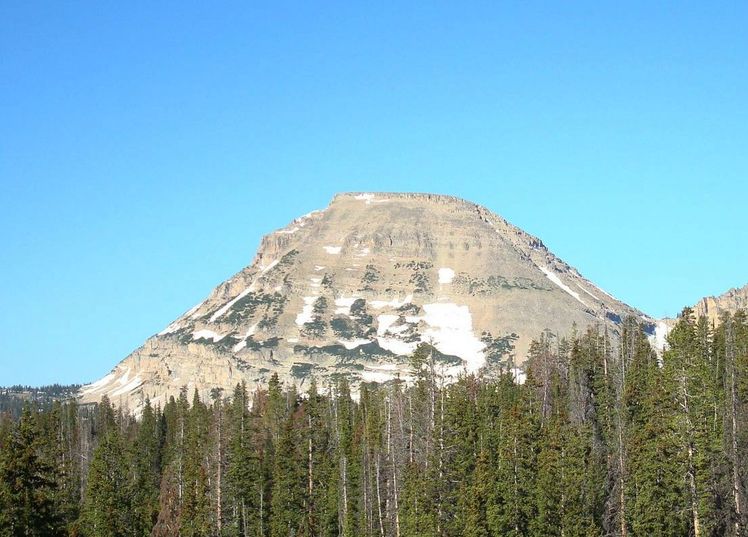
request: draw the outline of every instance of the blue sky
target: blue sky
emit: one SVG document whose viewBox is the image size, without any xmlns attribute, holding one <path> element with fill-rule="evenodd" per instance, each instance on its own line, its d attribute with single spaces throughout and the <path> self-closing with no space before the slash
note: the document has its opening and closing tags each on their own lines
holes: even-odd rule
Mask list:
<svg viewBox="0 0 748 537">
<path fill-rule="evenodd" d="M 748 190 L 748 2 L 564 2 L 342 3 L 36 2 L 0 2 L 0 332 L 0 384 L 90 381 L 105 374 L 114 364 L 250 261 L 262 235 L 327 202 L 338 191 L 427 191 L 460 196 L 482 204 L 544 240 L 554 252 L 612 294 L 654 316 L 673 315 L 684 305 L 748 282 L 748 222 L 744 213 Z"/>
</svg>

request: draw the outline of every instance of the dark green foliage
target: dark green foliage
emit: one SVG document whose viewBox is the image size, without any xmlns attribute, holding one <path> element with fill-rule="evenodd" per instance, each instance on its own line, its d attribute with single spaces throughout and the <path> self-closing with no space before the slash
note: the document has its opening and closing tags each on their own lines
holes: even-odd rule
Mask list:
<svg viewBox="0 0 748 537">
<path fill-rule="evenodd" d="M 132 475 L 130 487 L 131 491 L 132 507 L 131 523 L 132 527 L 132 534 L 138 536 L 145 536 L 149 535 L 157 519 L 158 511 L 162 456 L 161 451 L 163 440 L 163 430 L 159 423 L 159 418 L 151 407 L 150 402 L 146 402 L 141 421 L 132 444 L 132 450 L 129 458 L 132 462 L 131 469 Z"/>
<path fill-rule="evenodd" d="M 93 454 L 88 476 L 88 485 L 85 492 L 81 512 L 81 528 L 83 535 L 91 537 L 116 537 L 129 535 L 131 508 L 131 497 L 128 493 L 128 477 L 129 459 L 126 455 L 119 430 L 112 426 L 103 436 Z"/>
<path fill-rule="evenodd" d="M 72 399 L 81 386 L 77 384 L 73 385 L 67 385 L 54 384 L 47 386 L 35 387 L 19 385 L 15 385 L 6 387 L 0 387 L 0 415 L 9 414 L 15 419 L 19 418 L 26 403 L 32 402 L 39 408 L 43 410 L 50 409 L 54 401 L 62 401 Z"/>
<path fill-rule="evenodd" d="M 356 400 L 343 374 L 332 385 L 319 388 L 312 378 L 304 396 L 272 375 L 267 387 L 250 394 L 242 384 L 226 399 L 219 389 L 210 393 L 210 406 L 195 394 L 190 403 L 185 389 L 161 409 L 143 404 L 137 421 L 103 399 L 95 408 L 60 402 L 39 408 L 27 407 L 22 416 L 0 415 L 0 537 L 20 535 L 147 536 L 477 536 L 746 536 L 748 433 L 748 322 L 744 314 L 724 317 L 716 328 L 685 311 L 669 337 L 669 349 L 660 357 L 651 348 L 641 326 L 631 319 L 621 320 L 619 344 L 614 348 L 606 333 L 592 329 L 563 339 L 545 331 L 530 348 L 526 383 L 515 384 L 506 355 L 512 338 L 483 337 L 504 368 L 447 384 L 440 371 L 454 362 L 430 345 L 420 345 L 410 359 L 410 386 L 397 379 L 383 385 L 363 384 Z M 389 356 L 373 343 L 350 350 L 343 347 L 299 348 L 310 360 L 299 362 L 291 372 L 306 380 L 314 373 L 314 354 L 339 352 L 340 363 L 363 368 L 362 360 Z M 367 318 L 366 303 L 361 299 L 351 307 L 352 318 Z M 328 305 L 317 301 L 313 311 L 322 316 Z M 269 341 L 249 343 L 272 347 Z"/>
<path fill-rule="evenodd" d="M 36 409 L 27 404 L 16 427 L 4 440 L 5 447 L 0 456 L 0 536 L 44 536 L 62 533 L 62 523 L 60 506 L 57 500 L 58 486 L 55 473 L 56 469 L 43 455 L 44 442 L 52 440 L 43 438 Z"/>
<path fill-rule="evenodd" d="M 509 279 L 499 275 L 493 275 L 486 278 L 480 278 L 472 277 L 464 273 L 460 273 L 453 279 L 453 284 L 459 286 L 466 292 L 471 295 L 483 296 L 494 294 L 513 289 L 532 289 L 549 291 L 554 288 L 550 285 L 544 286 L 540 285 L 531 279 L 521 277 Z"/>
<path fill-rule="evenodd" d="M 367 264 L 365 268 L 365 272 L 361 280 L 361 284 L 360 291 L 373 291 L 372 283 L 379 281 L 381 276 L 381 272 L 373 265 Z"/>
<path fill-rule="evenodd" d="M 307 338 L 320 338 L 324 336 L 327 330 L 327 323 L 324 321 L 323 316 L 328 307 L 328 303 L 326 297 L 319 297 L 314 302 L 312 306 L 312 318 L 310 321 L 303 324 L 301 331 Z"/>
<path fill-rule="evenodd" d="M 485 344 L 484 352 L 486 357 L 487 365 L 492 368 L 499 369 L 509 367 L 509 361 L 514 348 L 514 342 L 518 339 L 518 335 L 514 333 L 501 337 L 495 337 L 489 332 L 483 332 L 481 335 L 481 342 Z"/>
</svg>

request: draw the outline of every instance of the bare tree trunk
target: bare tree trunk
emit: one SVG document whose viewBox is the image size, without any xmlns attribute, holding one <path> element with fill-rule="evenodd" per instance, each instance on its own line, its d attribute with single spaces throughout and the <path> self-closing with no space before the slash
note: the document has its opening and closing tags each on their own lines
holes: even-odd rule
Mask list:
<svg viewBox="0 0 748 537">
<path fill-rule="evenodd" d="M 728 319 L 725 325 L 725 344 L 728 380 L 729 384 L 730 436 L 730 453 L 732 461 L 732 492 L 735 511 L 734 535 L 741 536 L 743 529 L 743 505 L 740 478 L 740 465 L 738 455 L 738 422 L 739 404 L 737 390 L 735 344 L 734 328 L 732 320 Z"/>
<path fill-rule="evenodd" d="M 342 500 L 341 521 L 341 527 L 342 529 L 341 534 L 346 535 L 345 530 L 348 513 L 348 502 L 347 479 L 347 459 L 344 454 L 341 458 L 341 470 L 342 492 L 343 496 Z"/>
<path fill-rule="evenodd" d="M 220 401 L 218 401 L 218 431 L 217 454 L 217 469 L 216 490 L 217 494 L 216 509 L 216 517 L 218 534 L 222 534 L 222 512 L 221 508 L 222 504 L 222 485 L 221 481 L 222 477 L 222 453 L 223 449 L 222 442 L 222 410 Z"/>
<path fill-rule="evenodd" d="M 680 380 L 682 398 L 681 407 L 684 413 L 686 420 L 686 433 L 688 473 L 687 472 L 694 537 L 701 537 L 701 527 L 698 506 L 697 486 L 696 485 L 694 459 L 693 436 L 693 427 L 691 418 L 689 402 L 690 398 L 687 388 L 687 373 L 683 368 L 680 372 Z"/>
<path fill-rule="evenodd" d="M 265 535 L 264 528 L 264 485 L 262 482 L 260 485 L 260 496 L 259 494 L 260 500 L 260 535 Z"/>
<path fill-rule="evenodd" d="M 380 486 L 380 455 L 378 454 L 376 458 L 376 488 L 377 498 L 378 516 L 380 532 L 381 536 L 384 537 L 384 528 L 382 510 L 382 504 Z"/>
<path fill-rule="evenodd" d="M 625 345 L 628 350 L 627 354 L 622 353 L 620 360 L 620 374 L 616 388 L 616 397 L 617 403 L 616 416 L 618 463 L 619 509 L 619 528 L 621 537 L 627 537 L 628 533 L 627 525 L 626 492 L 627 463 L 626 458 L 626 452 L 624 440 L 624 433 L 625 425 L 621 415 L 623 411 L 624 405 L 623 394 L 626 383 L 627 364 L 632 360 L 634 343 L 633 338 L 633 331 L 627 331 L 628 340 Z"/>
<path fill-rule="evenodd" d="M 438 497 L 438 508 L 437 531 L 441 535 L 442 531 L 443 507 L 443 498 L 442 494 L 443 490 L 442 485 L 444 481 L 444 409 L 445 399 L 444 378 L 442 375 L 440 383 L 440 418 L 439 441 L 439 456 L 438 460 L 439 478 L 439 483 L 440 485 Z"/>
<path fill-rule="evenodd" d="M 308 442 L 308 491 L 310 502 L 312 497 L 313 491 L 313 455 L 312 432 L 312 427 L 311 416 L 308 416 L 309 437 Z"/>
<path fill-rule="evenodd" d="M 395 527 L 395 536 L 400 537 L 399 504 L 397 477 L 397 463 L 394 451 L 392 447 L 392 405 L 394 401 L 391 401 L 388 407 L 387 430 L 387 449 L 392 469 L 393 497 L 393 504 Z"/>
<path fill-rule="evenodd" d="M 627 537 L 626 511 L 625 488 L 626 484 L 625 475 L 626 470 L 623 439 L 623 427 L 619 415 L 618 422 L 618 462 L 619 484 L 619 517 L 620 533 L 621 537 Z"/>
<path fill-rule="evenodd" d="M 413 447 L 414 439 L 414 424 L 413 419 L 412 396 L 408 394 L 409 414 L 409 461 L 412 466 L 414 459 L 414 445 Z"/>
</svg>

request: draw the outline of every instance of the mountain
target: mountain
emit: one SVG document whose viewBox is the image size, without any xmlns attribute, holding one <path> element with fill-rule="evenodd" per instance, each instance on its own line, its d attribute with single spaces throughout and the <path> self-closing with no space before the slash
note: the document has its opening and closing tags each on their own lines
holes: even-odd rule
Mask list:
<svg viewBox="0 0 748 537">
<path fill-rule="evenodd" d="M 720 316 L 724 313 L 734 313 L 740 310 L 748 310 L 748 284 L 743 287 L 731 289 L 719 296 L 715 297 L 711 296 L 703 298 L 693 306 L 694 311 L 697 316 L 704 316 L 714 323 L 718 325 Z"/>
<path fill-rule="evenodd" d="M 633 315 L 652 323 L 651 319 L 600 289 L 547 249 L 542 242 L 479 205 L 445 195 L 389 193 L 348 193 L 337 195 L 326 209 L 302 216 L 284 228 L 265 236 L 252 263 L 215 289 L 204 301 L 190 309 L 126 358 L 105 377 L 81 390 L 83 401 L 96 401 L 106 394 L 113 402 L 137 409 L 147 397 L 156 405 L 185 386 L 207 398 L 214 387 L 228 390 L 244 379 L 250 387 L 265 382 L 276 371 L 282 379 L 302 384 L 313 375 L 321 383 L 340 373 L 349 377 L 354 385 L 360 381 L 384 382 L 408 374 L 408 357 L 420 342 L 432 343 L 440 366 L 448 376 L 479 369 L 485 365 L 506 367 L 523 362 L 531 341 L 546 329 L 562 334 L 594 324 L 607 325 L 613 335 L 624 316 Z"/>
<path fill-rule="evenodd" d="M 705 317 L 709 320 L 710 324 L 717 326 L 720 322 L 720 318 L 723 313 L 728 313 L 733 314 L 740 310 L 748 310 L 748 285 L 741 288 L 734 288 L 716 297 L 712 296 L 703 297 L 691 307 L 696 318 Z M 661 352 L 667 347 L 667 337 L 672 329 L 677 323 L 678 318 L 664 318 L 656 321 L 653 336 L 649 339 L 656 349 Z"/>
</svg>

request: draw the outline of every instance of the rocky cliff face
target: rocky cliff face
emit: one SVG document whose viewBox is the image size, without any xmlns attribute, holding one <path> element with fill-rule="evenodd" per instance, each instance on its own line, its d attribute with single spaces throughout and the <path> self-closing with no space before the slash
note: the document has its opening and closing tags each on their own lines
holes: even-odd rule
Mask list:
<svg viewBox="0 0 748 537">
<path fill-rule="evenodd" d="M 706 317 L 711 325 L 719 325 L 722 314 L 727 313 L 734 314 L 739 310 L 748 311 L 748 285 L 741 288 L 734 288 L 716 297 L 712 296 L 705 297 L 701 299 L 692 307 L 695 318 Z M 660 353 L 667 348 L 667 337 L 672 329 L 677 323 L 678 318 L 666 318 L 656 321 L 653 336 L 649 339 Z"/>
<path fill-rule="evenodd" d="M 719 324 L 719 317 L 724 313 L 734 313 L 740 310 L 748 310 L 748 285 L 743 287 L 731 289 L 718 297 L 711 296 L 702 298 L 693 308 L 697 317 L 704 316 L 708 318 L 712 323 Z"/>
<path fill-rule="evenodd" d="M 565 335 L 575 323 L 580 330 L 591 324 L 606 324 L 615 335 L 620 320 L 630 314 L 652 321 L 600 289 L 550 252 L 539 240 L 478 205 L 448 196 L 424 194 L 338 194 L 327 208 L 298 218 L 285 228 L 264 237 L 253 263 L 216 288 L 205 301 L 186 312 L 116 366 L 109 375 L 82 390 L 83 401 L 97 400 L 106 393 L 114 402 L 137 410 L 147 396 L 156 405 L 186 386 L 206 397 L 214 387 L 228 390 L 244 379 L 251 388 L 266 381 L 274 371 L 283 379 L 302 385 L 313 376 L 321 383 L 336 375 L 347 375 L 354 385 L 361 381 L 385 382 L 398 376 L 407 377 L 408 357 L 420 342 L 432 343 L 444 374 L 455 375 L 485 367 L 504 367 L 523 363 L 530 341 L 546 329 Z"/>
</svg>

